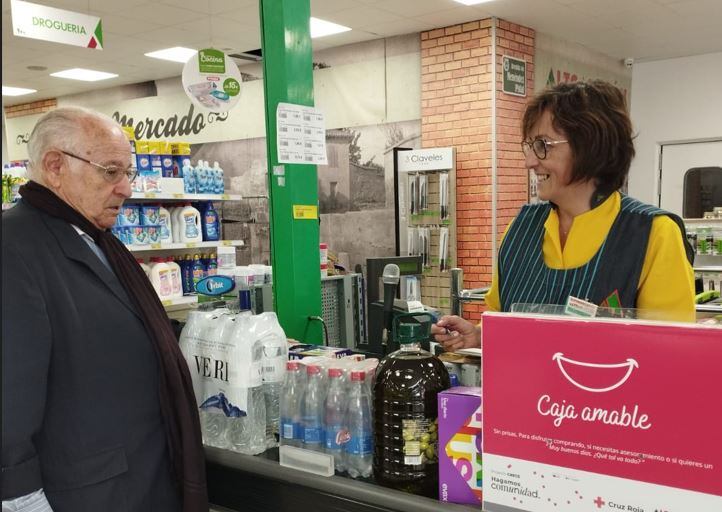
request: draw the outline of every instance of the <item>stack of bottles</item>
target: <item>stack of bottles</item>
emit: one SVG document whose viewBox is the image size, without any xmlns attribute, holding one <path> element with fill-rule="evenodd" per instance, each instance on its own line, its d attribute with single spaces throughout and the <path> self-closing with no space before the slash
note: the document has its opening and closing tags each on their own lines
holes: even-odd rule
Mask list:
<svg viewBox="0 0 722 512">
<path fill-rule="evenodd" d="M 161 300 L 171 299 L 185 295 L 195 293 L 197 282 L 204 278 L 218 273 L 216 253 L 188 253 L 181 257 L 151 257 L 148 264 L 141 258 L 135 259 L 143 269 L 156 290 Z M 153 270 L 158 264 L 162 264 L 155 271 Z"/>
<path fill-rule="evenodd" d="M 181 142 L 134 140 L 133 130 L 126 130 L 132 149 L 132 156 L 138 171 L 138 175 L 132 186 L 134 192 L 162 192 L 162 185 L 161 178 L 183 178 L 185 193 L 223 194 L 225 189 L 224 182 L 224 172 L 218 162 L 214 162 L 211 166 L 209 161 L 198 160 L 195 166 L 191 163 L 189 143 Z"/>
<path fill-rule="evenodd" d="M 262 453 L 269 445 L 268 433 L 278 424 L 279 383 L 283 381 L 287 356 L 286 336 L 273 312 L 253 316 L 249 310 L 234 314 L 225 308 L 212 311 L 191 311 L 180 338 L 180 346 L 190 370 L 199 411 L 204 444 L 251 455 Z"/>
<path fill-rule="evenodd" d="M 220 222 L 218 214 L 211 200 L 196 203 L 172 204 L 151 203 L 137 204 L 124 204 L 116 220 L 116 224 L 112 229 L 113 234 L 126 245 L 152 245 L 157 244 L 161 246 L 173 243 L 194 243 L 204 241 L 218 241 L 220 237 Z"/>
<path fill-rule="evenodd" d="M 355 355 L 336 359 L 325 357 L 306 357 L 288 362 L 285 381 L 281 395 L 281 444 L 327 453 L 334 456 L 334 467 L 337 472 L 346 472 L 353 478 L 370 477 L 372 472 L 373 442 L 372 424 L 373 420 L 372 393 L 375 370 L 379 360 L 373 359 L 360 359 L 364 356 Z"/>
</svg>

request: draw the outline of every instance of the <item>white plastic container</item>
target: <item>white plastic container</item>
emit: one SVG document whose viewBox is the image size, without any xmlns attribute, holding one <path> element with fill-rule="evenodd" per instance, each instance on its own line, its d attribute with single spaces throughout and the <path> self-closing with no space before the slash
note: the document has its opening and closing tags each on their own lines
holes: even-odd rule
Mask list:
<svg viewBox="0 0 722 512">
<path fill-rule="evenodd" d="M 180 266 L 173 260 L 174 259 L 170 257 L 166 259 L 166 263 L 170 270 L 171 292 L 171 296 L 174 298 L 179 298 L 183 296 L 182 281 L 182 275 Z"/>
<path fill-rule="evenodd" d="M 217 249 L 217 258 L 218 268 L 226 268 L 230 267 L 232 268 L 236 266 L 236 248 L 231 246 L 219 246 Z"/>
<path fill-rule="evenodd" d="M 136 260 L 143 270 L 148 278 L 150 279 L 150 269 L 149 265 L 146 264 L 143 259 L 139 258 L 136 258 Z"/>
<path fill-rule="evenodd" d="M 150 273 L 150 279 L 153 286 L 161 300 L 166 300 L 172 297 L 171 269 L 169 267 L 160 257 L 158 260 L 153 262 Z"/>
<path fill-rule="evenodd" d="M 172 225 L 171 213 L 166 207 L 160 206 L 158 214 L 158 222 L 160 231 L 159 236 L 160 243 L 163 245 L 173 242 Z"/>
<path fill-rule="evenodd" d="M 179 228 L 179 238 L 181 243 L 202 242 L 201 216 L 199 211 L 188 203 L 180 212 L 178 216 L 180 220 Z"/>
<path fill-rule="evenodd" d="M 180 237 L 179 232 L 180 222 L 179 215 L 178 215 L 183 208 L 182 206 L 177 206 L 170 209 L 171 219 L 171 227 L 172 241 L 175 243 L 180 243 Z"/>
</svg>

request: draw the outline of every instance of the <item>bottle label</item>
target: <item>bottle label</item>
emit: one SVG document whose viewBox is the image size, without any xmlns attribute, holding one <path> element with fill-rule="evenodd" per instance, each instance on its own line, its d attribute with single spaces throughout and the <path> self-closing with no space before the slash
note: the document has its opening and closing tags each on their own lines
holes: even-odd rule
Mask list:
<svg viewBox="0 0 722 512">
<path fill-rule="evenodd" d="M 404 455 L 404 464 L 416 466 L 432 463 L 437 461 L 437 444 L 438 438 L 437 419 L 421 418 L 423 419 L 408 419 L 402 420 L 402 433 L 404 441 L 403 449 Z"/>
<path fill-rule="evenodd" d="M 177 294 L 181 293 L 181 281 L 180 277 L 179 272 L 172 271 L 170 272 L 172 293 Z"/>
<path fill-rule="evenodd" d="M 187 213 L 189 214 L 184 214 L 184 218 L 186 238 L 193 239 L 198 237 L 198 231 L 196 223 L 196 216 L 192 213 Z"/>
<path fill-rule="evenodd" d="M 351 438 L 349 431 L 342 425 L 332 425 L 327 428 L 325 434 L 325 445 L 327 449 L 334 450 L 338 450 L 342 449 L 344 444 L 348 443 Z"/>
<path fill-rule="evenodd" d="M 283 350 L 280 346 L 268 345 L 264 345 L 263 350 L 263 382 L 267 384 L 282 382 L 285 372 L 287 357 Z"/>
<path fill-rule="evenodd" d="M 290 422 L 283 422 L 281 425 L 281 432 L 282 438 L 290 440 L 299 438 L 298 433 L 298 428 L 296 423 Z"/>
<path fill-rule="evenodd" d="M 322 441 L 322 429 L 319 427 L 304 427 L 303 432 L 303 439 L 304 443 L 311 444 L 320 444 Z"/>
<path fill-rule="evenodd" d="M 350 438 L 344 446 L 345 451 L 350 454 L 363 456 L 371 454 L 373 448 L 372 435 L 370 431 L 366 431 L 362 432 L 355 432 L 350 434 Z"/>
<path fill-rule="evenodd" d="M 205 214 L 206 231 L 209 238 L 216 238 L 217 236 L 216 222 L 216 218 L 215 214 Z"/>
<path fill-rule="evenodd" d="M 166 296 L 171 294 L 170 271 L 164 270 L 159 272 L 159 279 L 160 283 L 159 290 L 161 296 Z"/>
</svg>

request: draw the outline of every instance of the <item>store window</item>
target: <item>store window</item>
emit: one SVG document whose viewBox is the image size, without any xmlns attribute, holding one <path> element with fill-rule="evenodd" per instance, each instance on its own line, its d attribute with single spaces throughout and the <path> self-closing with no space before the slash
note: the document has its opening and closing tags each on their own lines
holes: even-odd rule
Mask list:
<svg viewBox="0 0 722 512">
<path fill-rule="evenodd" d="M 699 168 L 691 168 L 684 175 L 683 214 L 683 218 L 703 218 L 707 212 L 715 212 L 715 207 L 722 207 L 722 167 L 703 167 Z"/>
</svg>

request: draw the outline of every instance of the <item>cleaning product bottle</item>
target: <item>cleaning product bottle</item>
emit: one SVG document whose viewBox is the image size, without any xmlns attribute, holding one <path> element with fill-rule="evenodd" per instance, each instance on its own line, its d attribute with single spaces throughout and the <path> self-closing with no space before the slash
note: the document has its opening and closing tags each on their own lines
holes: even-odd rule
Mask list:
<svg viewBox="0 0 722 512">
<path fill-rule="evenodd" d="M 224 193 L 224 172 L 217 161 L 214 161 L 213 165 L 214 173 L 214 194 L 220 194 Z"/>
<path fill-rule="evenodd" d="M 150 274 L 151 282 L 161 300 L 166 300 L 172 297 L 171 270 L 162 258 L 152 258 L 153 263 Z"/>
<path fill-rule="evenodd" d="M 196 290 L 195 286 L 199 281 L 205 277 L 205 271 L 199 255 L 198 253 L 193 256 L 193 260 L 191 268 L 192 270 L 192 277 L 193 291 Z"/>
<path fill-rule="evenodd" d="M 172 231 L 172 225 L 171 214 L 169 210 L 165 207 L 163 205 L 159 205 L 158 218 L 159 232 L 160 230 L 159 237 L 160 243 L 164 245 L 173 242 Z"/>
<path fill-rule="evenodd" d="M 196 187 L 194 167 L 191 165 L 190 158 L 186 158 L 182 160 L 183 165 L 181 169 L 183 179 L 184 189 L 184 193 L 196 193 Z"/>
<path fill-rule="evenodd" d="M 182 263 L 181 267 L 182 277 L 182 284 L 183 292 L 186 294 L 194 293 L 195 291 L 193 284 L 193 270 L 192 268 L 193 262 L 192 258 L 190 254 L 185 254 Z"/>
<path fill-rule="evenodd" d="M 201 217 L 199 211 L 188 203 L 187 202 L 180 214 L 180 222 L 179 231 L 180 241 L 183 243 L 198 242 L 202 242 Z"/>
<path fill-rule="evenodd" d="M 140 258 L 136 258 L 136 260 L 143 270 L 148 278 L 150 279 L 150 268 L 145 262 L 144 264 L 144 260 Z"/>
<path fill-rule="evenodd" d="M 207 275 L 217 275 L 217 271 L 218 267 L 216 254 L 212 252 L 209 256 L 206 266 L 206 269 Z"/>
<path fill-rule="evenodd" d="M 205 205 L 203 212 L 202 220 L 203 240 L 208 241 L 218 241 L 220 237 L 219 220 L 218 215 L 211 201 L 208 201 Z"/>
<path fill-rule="evenodd" d="M 171 292 L 172 297 L 178 298 L 183 296 L 181 267 L 175 261 L 173 256 L 166 258 L 166 263 L 170 270 Z"/>
<path fill-rule="evenodd" d="M 179 231 L 180 223 L 179 217 L 178 215 L 182 208 L 181 206 L 175 206 L 170 209 L 171 222 L 171 226 L 172 241 L 175 243 L 180 243 L 180 229 Z"/>
</svg>

